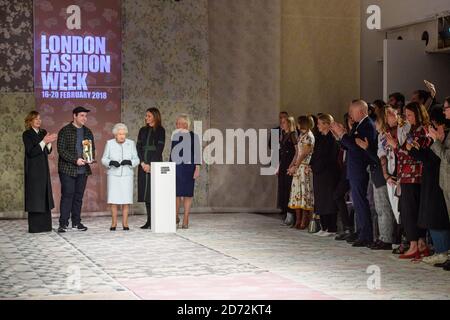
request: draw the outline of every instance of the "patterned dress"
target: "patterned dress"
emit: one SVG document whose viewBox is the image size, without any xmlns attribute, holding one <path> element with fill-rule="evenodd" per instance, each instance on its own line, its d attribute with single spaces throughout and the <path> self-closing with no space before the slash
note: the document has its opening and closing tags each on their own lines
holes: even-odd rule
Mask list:
<svg viewBox="0 0 450 320">
<path fill-rule="evenodd" d="M 406 148 L 406 144 L 416 140 L 420 147 L 421 148 L 428 148 L 431 142 L 430 138 L 427 137 L 427 133 L 423 126 L 419 126 L 419 127 L 411 129 L 411 131 L 407 133 L 405 141 L 404 140 L 403 144 L 399 136 L 399 139 L 401 146 L 395 149 L 397 157 L 397 169 L 398 179 L 401 184 L 421 184 L 423 166 L 421 161 L 417 160 L 410 155 Z"/>
<path fill-rule="evenodd" d="M 314 198 L 313 179 L 313 175 L 310 164 L 311 156 L 313 154 L 309 154 L 302 162 L 293 177 L 289 204 L 289 208 L 294 209 L 300 209 L 310 211 L 314 210 Z M 313 149 L 315 141 L 314 134 L 310 131 L 301 134 L 298 141 L 298 154 L 300 155 L 304 147 L 308 146 Z"/>
</svg>

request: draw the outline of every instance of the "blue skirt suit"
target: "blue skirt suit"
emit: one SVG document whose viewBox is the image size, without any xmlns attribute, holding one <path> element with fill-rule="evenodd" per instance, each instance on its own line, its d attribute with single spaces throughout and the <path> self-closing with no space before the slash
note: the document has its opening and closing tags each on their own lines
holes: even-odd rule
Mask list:
<svg viewBox="0 0 450 320">
<path fill-rule="evenodd" d="M 195 179 L 193 178 L 196 167 L 200 162 L 199 156 L 200 152 L 200 144 L 198 136 L 191 131 L 176 130 L 172 136 L 171 150 L 170 161 L 176 163 L 176 197 L 193 197 L 194 191 Z M 187 151 L 190 153 L 185 155 L 183 151 Z"/>
</svg>

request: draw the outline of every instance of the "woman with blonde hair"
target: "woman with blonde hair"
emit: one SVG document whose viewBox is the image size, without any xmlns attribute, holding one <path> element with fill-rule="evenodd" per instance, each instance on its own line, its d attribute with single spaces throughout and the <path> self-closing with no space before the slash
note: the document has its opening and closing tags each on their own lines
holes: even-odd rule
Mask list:
<svg viewBox="0 0 450 320">
<path fill-rule="evenodd" d="M 293 162 L 288 170 L 289 174 L 293 176 L 293 178 L 290 195 L 289 208 L 295 210 L 296 214 L 296 221 L 295 228 L 302 230 L 306 229 L 309 223 L 309 215 L 314 209 L 313 178 L 310 163 L 315 141 L 315 138 L 311 130 L 314 126 L 314 122 L 311 116 L 300 116 L 298 119 L 298 130 L 300 131 L 300 135 L 296 149 L 296 154 Z"/>
<path fill-rule="evenodd" d="M 48 232 L 52 230 L 51 209 L 54 209 L 54 204 L 48 160 L 48 156 L 53 150 L 52 143 L 57 140 L 57 135 L 47 133 L 47 131 L 41 128 L 42 121 L 40 115 L 37 111 L 31 111 L 25 119 L 25 130 L 22 136 L 25 152 L 24 160 L 25 192 L 25 211 L 28 212 L 28 232 L 33 233 Z"/>
<path fill-rule="evenodd" d="M 176 216 L 177 226 L 180 220 L 178 215 L 181 203 L 183 201 L 184 211 L 182 229 L 188 229 L 190 211 L 193 199 L 195 181 L 200 177 L 200 144 L 199 137 L 190 130 L 190 120 L 188 114 L 180 114 L 176 120 L 176 130 L 173 132 L 172 137 L 170 161 L 176 162 Z"/>
<path fill-rule="evenodd" d="M 293 177 L 289 174 L 288 170 L 293 165 L 296 152 L 295 145 L 296 147 L 298 141 L 295 123 L 295 119 L 291 116 L 286 118 L 282 118 L 281 123 L 282 135 L 280 139 L 279 160 L 279 166 L 277 171 L 278 181 L 278 207 L 282 210 L 282 214 L 286 216 L 283 225 L 290 226 L 294 224 L 294 216 L 291 209 L 288 207 Z"/>
<path fill-rule="evenodd" d="M 334 199 L 334 192 L 339 181 L 340 173 L 338 162 L 339 146 L 331 131 L 331 124 L 334 120 L 332 116 L 328 114 L 321 114 L 318 118 L 318 128 L 320 133 L 316 140 L 312 156 L 311 163 L 313 174 L 315 207 L 315 211 L 320 217 L 322 230 L 316 235 L 326 237 L 335 235 L 337 231 L 337 205 Z"/>
<path fill-rule="evenodd" d="M 129 231 L 128 220 L 128 215 L 130 206 L 133 202 L 134 176 L 134 168 L 139 165 L 139 159 L 134 141 L 127 139 L 128 130 L 125 124 L 119 123 L 113 127 L 112 132 L 115 138 L 107 141 L 102 159 L 102 164 L 108 169 L 107 173 L 108 177 L 107 183 L 108 189 L 107 203 L 111 205 L 112 219 L 112 223 L 110 231 L 115 231 L 117 225 L 118 207 L 122 206 L 122 222 L 123 230 Z"/>
</svg>

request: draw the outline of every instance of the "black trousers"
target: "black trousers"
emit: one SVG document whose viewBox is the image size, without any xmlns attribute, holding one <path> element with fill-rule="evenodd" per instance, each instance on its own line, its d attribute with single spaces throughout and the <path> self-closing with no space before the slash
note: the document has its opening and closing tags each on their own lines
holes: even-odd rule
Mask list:
<svg viewBox="0 0 450 320">
<path fill-rule="evenodd" d="M 337 214 L 328 214 L 326 215 L 320 215 L 320 223 L 321 221 L 322 230 L 327 231 L 333 233 L 337 232 Z"/>
<path fill-rule="evenodd" d="M 72 177 L 65 174 L 61 173 L 59 174 L 61 185 L 60 217 L 59 222 L 60 226 L 69 226 L 69 219 L 73 220 L 72 221 L 72 225 L 74 226 L 78 225 L 81 221 L 81 211 L 84 193 L 87 181 L 87 174 L 80 174 L 76 177 Z"/>
<path fill-rule="evenodd" d="M 357 180 L 350 180 L 350 184 L 353 203 L 355 211 L 356 219 L 356 223 L 359 240 L 373 242 L 373 233 L 372 220 L 371 218 L 372 214 L 367 196 L 367 192 L 368 188 L 369 178 L 368 174 L 361 177 Z"/>
<path fill-rule="evenodd" d="M 147 218 L 147 222 L 150 223 L 151 219 L 151 204 L 148 200 L 148 202 L 145 202 L 146 208 Z"/>
<path fill-rule="evenodd" d="M 51 213 L 52 212 L 49 211 L 45 212 L 29 212 L 28 215 L 28 227 L 29 233 L 35 233 L 48 232 L 52 231 L 52 220 Z"/>
<path fill-rule="evenodd" d="M 344 229 L 351 231 L 354 229 L 354 216 L 349 213 L 347 205 L 345 198 L 346 194 L 350 191 L 350 186 L 349 182 L 345 177 L 341 177 L 341 178 L 336 187 L 333 197 L 334 200 L 338 209 L 338 213 L 341 219 Z"/>
<path fill-rule="evenodd" d="M 426 230 L 418 227 L 417 224 L 419 212 L 421 184 L 401 184 L 401 193 L 399 201 L 399 205 L 401 221 L 407 240 L 408 241 L 417 241 L 421 238 L 426 238 Z"/>
<path fill-rule="evenodd" d="M 285 216 L 287 212 L 294 212 L 296 211 L 288 208 L 288 207 L 290 196 L 291 188 L 293 177 L 289 175 L 286 174 L 287 169 L 281 168 L 279 173 L 278 180 L 278 206 L 282 211 L 283 216 L 284 214 Z"/>
</svg>

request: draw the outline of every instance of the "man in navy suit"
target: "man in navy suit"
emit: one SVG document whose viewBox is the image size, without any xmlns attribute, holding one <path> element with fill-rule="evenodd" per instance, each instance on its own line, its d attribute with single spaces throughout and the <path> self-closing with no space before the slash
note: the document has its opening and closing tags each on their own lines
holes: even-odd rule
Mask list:
<svg viewBox="0 0 450 320">
<path fill-rule="evenodd" d="M 371 163 L 370 157 L 368 156 L 367 151 L 376 154 L 377 142 L 377 135 L 374 123 L 368 116 L 368 106 L 366 102 L 362 100 L 357 100 L 352 102 L 349 108 L 349 114 L 355 123 L 350 133 L 346 133 L 343 125 L 338 123 L 332 123 L 332 132 L 340 139 L 342 144 L 347 150 L 347 177 L 350 183 L 353 203 L 355 209 L 358 238 L 352 245 L 356 247 L 361 247 L 369 245 L 373 242 L 373 235 L 370 206 L 367 198 L 367 194 L 369 179 L 368 167 Z M 369 142 L 369 149 L 366 151 L 359 147 L 355 141 L 356 137 Z"/>
</svg>

